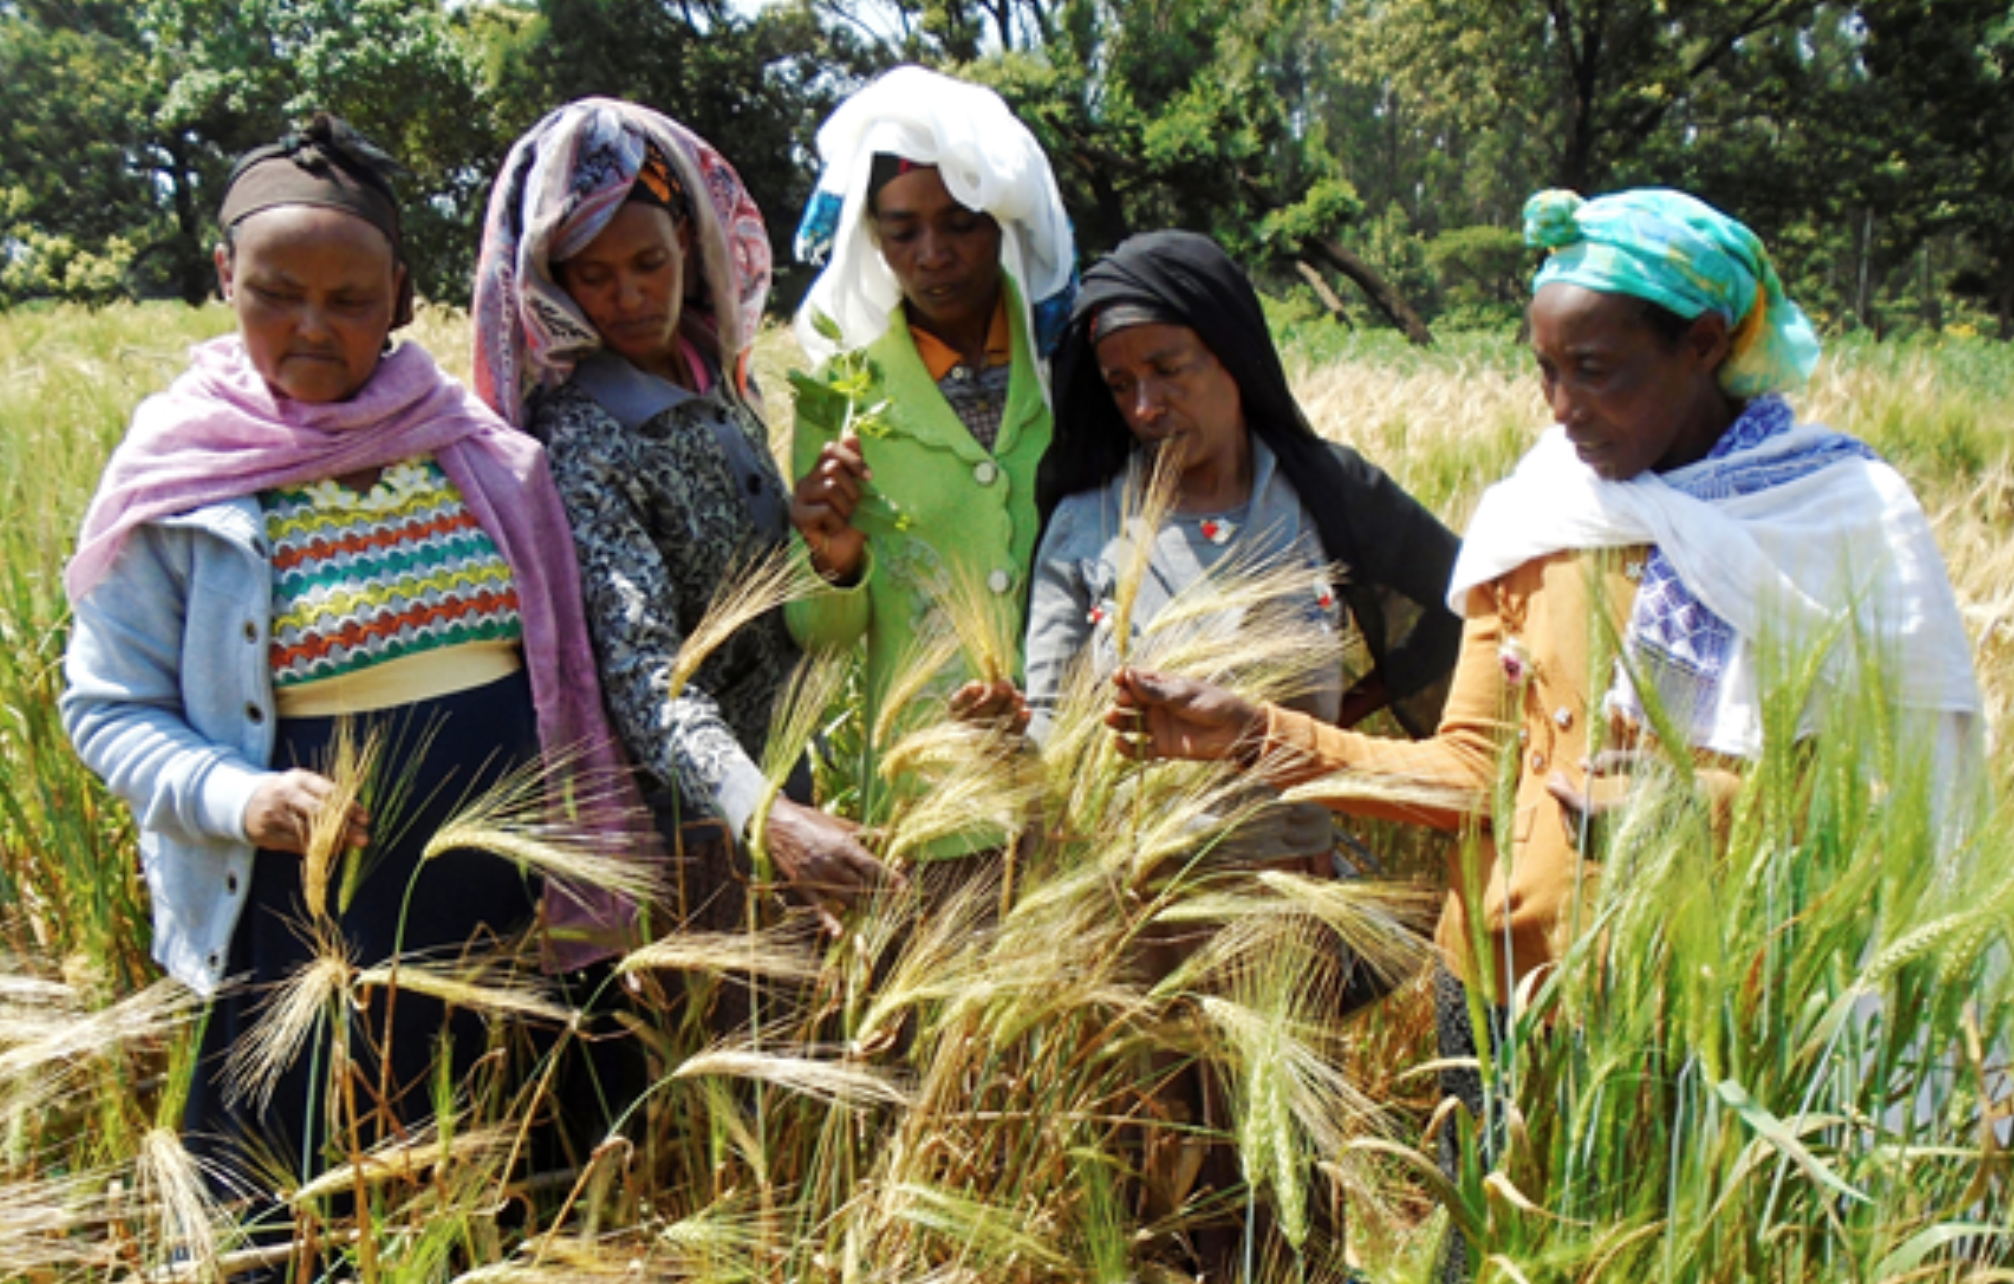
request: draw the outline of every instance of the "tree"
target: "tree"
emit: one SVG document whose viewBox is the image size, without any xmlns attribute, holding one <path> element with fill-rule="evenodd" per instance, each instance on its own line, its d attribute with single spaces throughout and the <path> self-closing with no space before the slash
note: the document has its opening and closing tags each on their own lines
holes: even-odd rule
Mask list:
<svg viewBox="0 0 2014 1284">
<path fill-rule="evenodd" d="M 1380 313 L 1417 342 L 1431 342 L 1425 323 L 1397 290 L 1337 236 L 1362 208 L 1328 142 L 1321 107 L 1330 85 L 1323 37 L 1335 24 L 1323 0 L 1247 0 L 1226 6 L 1201 0 L 1142 0 L 1121 12 L 1074 0 L 1054 13 L 1056 36 L 1038 57 L 1005 55 L 965 70 L 995 85 L 1043 140 L 1080 227 L 1080 249 L 1088 253 L 1108 248 L 1129 231 L 1172 225 L 1207 231 L 1247 261 L 1339 271 L 1359 286 Z"/>
<path fill-rule="evenodd" d="M 194 209 L 178 218 L 182 254 L 207 264 L 208 219 L 231 159 L 325 109 L 342 116 L 397 157 L 410 173 L 404 185 L 407 253 L 421 295 L 455 301 L 466 299 L 488 168 L 493 165 L 496 142 L 479 61 L 438 0 L 151 0 L 145 8 L 158 79 L 167 92 L 156 121 L 168 179 Z"/>
<path fill-rule="evenodd" d="M 1995 312 L 2002 339 L 2014 338 L 2014 176 L 2005 162 L 2007 144 L 2014 136 L 2014 17 L 2003 0 L 1866 0 L 1858 12 L 1866 32 L 1864 61 L 1873 96 L 1893 115 L 1899 135 L 1894 167 L 1897 183 L 1909 193 L 1907 252 L 1938 232 L 1962 232 L 1981 254 L 1982 267 L 1958 284 L 1983 298 Z"/>
<path fill-rule="evenodd" d="M 144 72 L 138 27 L 128 6 L 118 4 L 20 5 L 0 16 L 0 251 L 0 304 L 37 296 L 96 300 L 128 293 L 182 292 L 174 269 L 155 260 L 150 248 L 167 230 L 152 183 L 149 118 L 160 96 Z"/>
<path fill-rule="evenodd" d="M 1543 146 L 1544 171 L 1531 177 L 1574 190 L 1594 190 L 1652 141 L 1693 97 L 1729 71 L 1747 45 L 1768 32 L 1802 29 L 1820 6 L 1815 0 L 1546 0 L 1542 5 L 1510 0 L 1381 0 L 1366 24 L 1386 71 L 1411 99 L 1415 110 L 1455 135 L 1495 134 L 1530 137 Z"/>
</svg>

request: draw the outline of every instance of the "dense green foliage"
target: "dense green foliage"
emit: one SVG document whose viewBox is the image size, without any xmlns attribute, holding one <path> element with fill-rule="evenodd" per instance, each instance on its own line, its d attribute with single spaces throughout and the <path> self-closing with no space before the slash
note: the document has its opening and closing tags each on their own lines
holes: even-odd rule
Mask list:
<svg viewBox="0 0 2014 1284">
<path fill-rule="evenodd" d="M 815 127 L 839 96 L 882 67 L 912 59 L 995 84 L 1033 124 L 1052 154 L 1086 252 L 1105 250 L 1129 231 L 1172 224 L 1212 231 L 1277 287 L 1303 290 L 1310 273 L 1333 285 L 1349 318 L 1410 333 L 1500 322 L 1524 265 L 1514 238 L 1522 199 L 1543 185 L 1595 191 L 1642 182 L 1687 187 L 1750 220 L 1778 250 L 1801 297 L 1828 328 L 1891 331 L 2014 323 L 2014 191 L 2001 153 L 2014 122 L 2013 39 L 2005 0 L 1446 0 L 1128 0 L 785 0 L 754 7 L 718 0 L 10 0 L 0 4 L 0 302 L 203 296 L 218 184 L 232 155 L 320 107 L 340 112 L 383 141 L 410 166 L 416 269 L 425 296 L 464 301 L 486 187 L 512 137 L 553 105 L 590 92 L 632 97 L 689 122 L 740 166 L 768 217 L 781 264 L 810 182 Z"/>
</svg>

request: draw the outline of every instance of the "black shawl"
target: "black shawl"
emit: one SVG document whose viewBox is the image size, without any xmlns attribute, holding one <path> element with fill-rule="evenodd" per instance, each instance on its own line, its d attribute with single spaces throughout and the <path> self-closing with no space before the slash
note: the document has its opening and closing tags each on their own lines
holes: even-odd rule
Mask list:
<svg viewBox="0 0 2014 1284">
<path fill-rule="evenodd" d="M 1267 444 L 1314 520 L 1328 559 L 1342 569 L 1338 587 L 1366 641 L 1374 666 L 1353 692 L 1382 691 L 1404 729 L 1416 737 L 1432 733 L 1460 643 L 1461 623 L 1445 606 L 1445 594 L 1459 544 L 1447 527 L 1354 449 L 1319 438 L 1296 403 L 1249 279 L 1210 238 L 1181 230 L 1135 235 L 1087 271 L 1054 362 L 1054 438 L 1037 475 L 1037 504 L 1044 526 L 1063 497 L 1101 487 L 1124 469 L 1135 444 L 1099 368 L 1091 338 L 1093 320 L 1102 307 L 1136 304 L 1176 318 L 1196 332 L 1237 382 L 1248 429 Z"/>
</svg>

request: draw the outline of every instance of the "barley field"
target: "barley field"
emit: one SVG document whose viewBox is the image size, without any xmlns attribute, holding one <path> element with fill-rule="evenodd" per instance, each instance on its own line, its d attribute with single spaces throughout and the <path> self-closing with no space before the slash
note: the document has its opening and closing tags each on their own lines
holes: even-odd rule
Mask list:
<svg viewBox="0 0 2014 1284">
<path fill-rule="evenodd" d="M 621 1018 L 649 1050 L 652 1087 L 607 1138 L 532 1172 L 521 1154 L 579 1022 L 522 958 L 495 954 L 444 969 L 334 959 L 289 986 L 268 1055 L 323 1047 L 338 1078 L 363 993 L 390 983 L 438 993 L 485 1016 L 500 1073 L 442 1085 L 430 1128 L 348 1143 L 313 1180 L 281 1170 L 240 1176 L 291 1201 L 300 1232 L 279 1250 L 248 1249 L 175 1138 L 195 1004 L 151 967 L 132 819 L 74 760 L 55 717 L 66 616 L 59 572 L 100 468 L 137 401 L 178 373 L 188 344 L 230 328 L 225 310 L 154 306 L 0 314 L 0 1264 L 0 1278 L 55 1282 L 202 1279 L 261 1264 L 303 1280 L 1152 1281 L 1183 1279 L 1181 1244 L 1226 1216 L 1246 1226 L 1234 1273 L 1250 1280 L 1429 1280 L 1447 1228 L 1464 1230 L 1478 1280 L 2014 1280 L 2009 1050 L 2014 1048 L 2014 825 L 2004 803 L 1961 844 L 1938 839 L 1921 758 L 1899 741 L 1872 672 L 1816 745 L 1772 748 L 1752 770 L 1721 848 L 1677 779 L 1650 782 L 1613 833 L 1584 944 L 1483 1043 L 1491 1123 L 1439 1101 L 1420 923 L 1432 916 L 1450 839 L 1367 826 L 1390 877 L 1343 885 L 1278 873 L 1227 879 L 1212 844 L 1245 805 L 1234 775 L 1216 766 L 1131 766 L 1111 749 L 1097 690 L 1073 691 L 1041 756 L 971 726 L 865 727 L 846 717 L 846 667 L 811 663 L 782 703 L 766 768 L 778 779 L 811 741 L 877 740 L 884 763 L 932 782 L 877 835 L 890 854 L 984 827 L 1017 835 L 997 863 L 887 898 L 830 941 L 769 894 L 750 895 L 740 928 L 664 939 L 621 962 Z M 1835 343 L 1801 404 L 1810 415 L 1866 438 L 1909 477 L 1932 516 L 1974 640 L 1996 745 L 2014 736 L 2014 349 L 1955 339 L 1902 346 Z M 1302 403 L 1320 428 L 1360 447 L 1459 530 L 1485 485 L 1508 470 L 1545 419 L 1534 379 L 1510 337 L 1456 336 L 1428 354 L 1283 316 L 1276 323 Z M 505 799 L 464 826 L 497 860 L 550 869 L 581 853 Z M 776 329 L 758 353 L 780 446 L 787 437 L 790 338 Z M 466 370 L 466 318 L 428 309 L 412 332 L 452 370 Z M 1383 1002 L 1338 1021 L 1345 957 L 1369 963 L 1396 987 Z M 1138 644 L 1156 665 L 1199 664 L 1196 641 L 1170 629 Z M 1217 1114 L 1185 1116 L 1167 1087 L 1187 1074 L 1216 1084 Z M 1174 934 L 1193 943 L 1179 967 L 1143 971 L 1141 953 Z M 1198 609 L 1261 602 L 1275 586 L 1227 581 Z M 1228 1155 L 1237 1180 L 1213 1188 L 1195 1173 Z M 1242 658 L 1317 643 L 1269 633 Z M 1466 1160 L 1444 1177 L 1434 1154 L 1459 1136 Z M 1998 753 L 1995 797 L 2014 798 L 2014 765 Z M 966 649 L 998 648 L 978 619 L 963 630 Z"/>
</svg>

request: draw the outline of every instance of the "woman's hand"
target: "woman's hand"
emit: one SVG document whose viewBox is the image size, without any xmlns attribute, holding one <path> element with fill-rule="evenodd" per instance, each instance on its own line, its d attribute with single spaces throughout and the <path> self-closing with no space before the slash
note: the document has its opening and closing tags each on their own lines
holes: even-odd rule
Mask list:
<svg viewBox="0 0 2014 1284">
<path fill-rule="evenodd" d="M 881 889 L 904 887 L 905 879 L 876 860 L 855 838 L 859 825 L 779 796 L 771 806 L 764 831 L 767 848 L 779 872 L 795 892 L 812 908 L 827 931 L 837 936 L 843 928 L 836 913 Z"/>
<path fill-rule="evenodd" d="M 988 724 L 1004 732 L 1017 735 L 1025 733 L 1030 721 L 1031 713 L 1024 694 L 1009 681 L 1001 680 L 986 682 L 974 680 L 966 683 L 951 695 L 948 706 L 951 716 L 960 722 Z"/>
<path fill-rule="evenodd" d="M 255 791 L 246 808 L 243 821 L 246 838 L 257 848 L 306 855 L 317 817 L 337 792 L 334 782 L 314 772 L 296 769 L 267 776 Z M 344 849 L 364 847 L 369 842 L 369 818 L 363 806 L 352 801 L 348 811 Z"/>
<path fill-rule="evenodd" d="M 1547 778 L 1547 790 L 1561 806 L 1578 847 L 1579 835 L 1584 832 L 1590 837 L 1585 847 L 1598 850 L 1600 843 L 1593 841 L 1595 826 L 1626 803 L 1631 771 L 1647 760 L 1648 755 L 1638 750 L 1606 750 L 1581 764 L 1587 780 L 1585 791 L 1576 787 L 1564 772 L 1555 770 Z"/>
<path fill-rule="evenodd" d="M 1264 709 L 1222 688 L 1196 680 L 1127 669 L 1114 674 L 1115 697 L 1105 722 L 1116 731 L 1119 752 L 1134 759 L 1169 758 L 1213 760 L 1255 750 L 1263 743 L 1266 722 Z"/>
<path fill-rule="evenodd" d="M 858 437 L 850 434 L 825 446 L 811 469 L 798 481 L 791 500 L 790 519 L 809 547 L 814 567 L 822 577 L 836 584 L 849 584 L 857 579 L 866 544 L 866 536 L 850 524 L 852 516 L 860 500 L 864 484 L 871 478 Z"/>
</svg>

